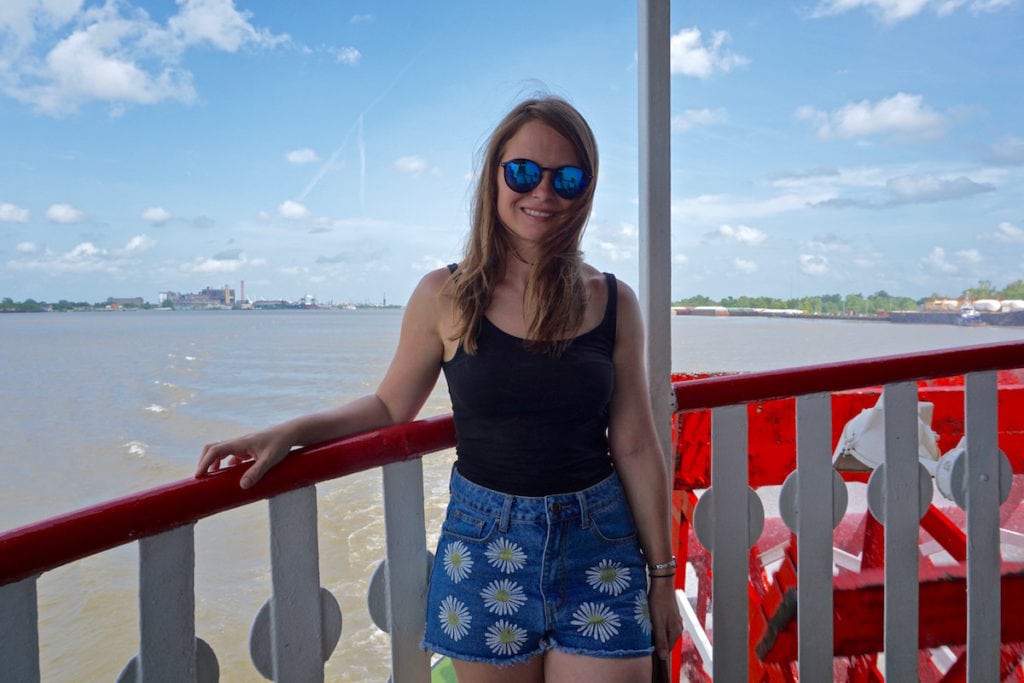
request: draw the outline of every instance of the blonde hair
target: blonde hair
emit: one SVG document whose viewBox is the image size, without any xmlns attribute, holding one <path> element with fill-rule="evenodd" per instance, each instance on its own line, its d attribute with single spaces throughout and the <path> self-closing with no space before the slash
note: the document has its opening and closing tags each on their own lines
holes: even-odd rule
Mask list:
<svg viewBox="0 0 1024 683">
<path fill-rule="evenodd" d="M 449 281 L 447 290 L 453 298 L 457 319 L 456 334 L 466 353 L 475 354 L 480 323 L 490 302 L 492 289 L 503 277 L 507 260 L 513 257 L 508 232 L 499 219 L 497 209 L 497 186 L 501 157 L 509 140 L 528 122 L 538 121 L 552 128 L 571 144 L 582 167 L 591 179 L 585 191 L 571 206 L 561 229 L 546 236 L 541 244 L 540 255 L 531 272 L 524 295 L 524 306 L 528 316 L 527 348 L 556 355 L 562 351 L 582 324 L 586 306 L 586 291 L 582 270 L 581 239 L 591 212 L 598 171 L 598 152 L 595 138 L 587 122 L 573 106 L 561 98 L 546 97 L 523 101 L 510 111 L 494 130 L 484 150 L 481 172 L 474 196 L 471 230 L 463 260 Z"/>
</svg>

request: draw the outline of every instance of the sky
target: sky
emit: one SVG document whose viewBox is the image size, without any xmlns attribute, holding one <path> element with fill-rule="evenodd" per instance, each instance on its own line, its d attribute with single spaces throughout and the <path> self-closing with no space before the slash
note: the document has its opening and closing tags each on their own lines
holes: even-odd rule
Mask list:
<svg viewBox="0 0 1024 683">
<path fill-rule="evenodd" d="M 564 96 L 584 114 L 596 133 L 601 159 L 594 211 L 582 245 L 588 262 L 635 285 L 638 279 L 637 5 L 627 0 L 493 3 L 361 0 L 282 2 L 271 0 L 1 0 L 0 5 L 0 298 L 99 302 L 111 297 L 141 297 L 154 303 L 163 291 L 188 292 L 229 285 L 252 299 L 316 297 L 319 302 L 403 303 L 426 271 L 459 260 L 468 230 L 469 206 L 481 148 L 494 126 L 517 101 L 539 93 Z M 672 183 L 672 295 L 799 297 L 818 294 L 956 295 L 984 280 L 999 288 L 1024 277 L 1024 14 L 1021 0 L 811 0 L 752 2 L 673 2 L 670 30 Z"/>
</svg>

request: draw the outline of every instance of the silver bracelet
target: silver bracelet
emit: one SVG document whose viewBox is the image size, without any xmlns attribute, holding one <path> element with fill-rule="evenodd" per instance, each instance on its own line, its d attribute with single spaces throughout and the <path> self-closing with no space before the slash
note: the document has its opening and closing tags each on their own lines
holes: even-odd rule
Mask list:
<svg viewBox="0 0 1024 683">
<path fill-rule="evenodd" d="M 675 556 L 672 556 L 669 561 L 648 565 L 648 571 L 652 572 L 668 569 L 676 570 L 677 566 L 677 561 Z"/>
</svg>

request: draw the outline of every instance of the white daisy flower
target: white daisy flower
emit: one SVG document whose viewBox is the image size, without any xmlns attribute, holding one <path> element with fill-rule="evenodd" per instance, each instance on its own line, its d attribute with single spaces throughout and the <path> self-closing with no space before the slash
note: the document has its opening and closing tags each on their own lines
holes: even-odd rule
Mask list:
<svg viewBox="0 0 1024 683">
<path fill-rule="evenodd" d="M 467 548 L 461 541 L 455 541 L 446 546 L 444 557 L 444 567 L 446 572 L 454 583 L 458 583 L 470 574 L 473 565 L 473 561 Z"/>
<path fill-rule="evenodd" d="M 584 635 L 592 637 L 604 643 L 619 633 L 620 618 L 605 605 L 600 603 L 584 602 L 574 614 L 571 623 L 576 626 L 578 631 Z"/>
<path fill-rule="evenodd" d="M 488 610 L 493 613 L 503 615 L 510 615 L 516 613 L 526 600 L 523 590 L 519 584 L 508 579 L 502 579 L 495 581 L 491 581 L 480 594 Z"/>
<path fill-rule="evenodd" d="M 514 655 L 518 653 L 526 639 L 527 632 L 517 625 L 502 619 L 488 628 L 485 640 L 489 648 L 497 655 Z"/>
<path fill-rule="evenodd" d="M 603 593 L 607 593 L 613 596 L 617 596 L 630 585 L 630 571 L 628 567 L 623 567 L 620 562 L 604 559 L 598 565 L 587 570 L 587 581 L 591 587 Z"/>
<path fill-rule="evenodd" d="M 634 618 L 637 623 L 645 635 L 650 635 L 652 628 L 650 617 L 649 605 L 645 595 L 640 591 L 636 596 L 634 602 Z"/>
<path fill-rule="evenodd" d="M 453 596 L 449 595 L 442 601 L 438 615 L 442 629 L 453 640 L 458 641 L 468 633 L 472 618 L 464 604 Z"/>
<path fill-rule="evenodd" d="M 511 573 L 523 567 L 527 558 L 520 546 L 503 537 L 489 544 L 485 554 L 490 564 L 505 573 Z"/>
</svg>

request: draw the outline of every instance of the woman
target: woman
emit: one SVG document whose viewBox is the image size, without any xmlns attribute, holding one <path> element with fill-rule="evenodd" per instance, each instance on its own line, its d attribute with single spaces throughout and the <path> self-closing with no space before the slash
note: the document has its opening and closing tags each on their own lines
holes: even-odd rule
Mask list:
<svg viewBox="0 0 1024 683">
<path fill-rule="evenodd" d="M 580 241 L 591 210 L 598 165 L 596 142 L 584 118 L 563 99 L 547 98 L 522 102 L 497 126 L 486 148 L 474 203 L 472 231 L 463 262 L 425 275 L 406 308 L 396 354 L 376 392 L 336 409 L 296 419 L 237 439 L 205 446 L 197 470 L 203 474 L 229 455 L 255 458 L 241 485 L 249 488 L 293 448 L 414 419 L 444 369 L 451 395 L 458 439 L 449 506 L 431 576 L 424 647 L 452 657 L 460 681 L 650 681 L 652 643 L 663 660 L 682 631 L 674 594 L 667 476 L 650 409 L 643 358 L 643 330 L 638 301 L 629 288 L 581 261 Z"/>
</svg>

